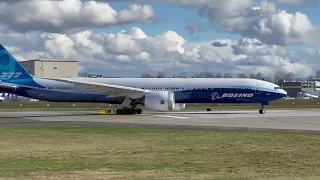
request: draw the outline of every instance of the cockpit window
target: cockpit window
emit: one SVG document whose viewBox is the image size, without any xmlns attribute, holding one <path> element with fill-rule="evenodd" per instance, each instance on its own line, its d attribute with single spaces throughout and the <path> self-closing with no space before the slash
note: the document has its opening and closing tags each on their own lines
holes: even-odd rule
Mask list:
<svg viewBox="0 0 320 180">
<path fill-rule="evenodd" d="M 280 88 L 278 87 L 274 87 L 275 90 L 278 90 Z"/>
</svg>

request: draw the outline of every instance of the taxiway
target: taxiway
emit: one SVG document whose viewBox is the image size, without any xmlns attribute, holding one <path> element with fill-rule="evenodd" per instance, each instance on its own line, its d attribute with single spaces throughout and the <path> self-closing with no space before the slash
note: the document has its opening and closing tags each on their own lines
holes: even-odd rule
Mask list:
<svg viewBox="0 0 320 180">
<path fill-rule="evenodd" d="M 114 126 L 137 127 L 164 128 L 190 129 L 201 130 L 217 130 L 238 131 L 261 132 L 290 133 L 297 133 L 320 134 L 320 110 L 267 110 L 267 114 L 261 115 L 256 111 L 222 111 L 200 112 L 172 112 L 162 113 L 146 112 L 140 115 L 100 115 L 96 112 L 81 112 L 77 111 L 73 112 L 50 112 L 46 111 L 36 112 L 0 112 L 0 126 L 38 126 L 61 125 L 74 125 L 97 126 Z"/>
</svg>

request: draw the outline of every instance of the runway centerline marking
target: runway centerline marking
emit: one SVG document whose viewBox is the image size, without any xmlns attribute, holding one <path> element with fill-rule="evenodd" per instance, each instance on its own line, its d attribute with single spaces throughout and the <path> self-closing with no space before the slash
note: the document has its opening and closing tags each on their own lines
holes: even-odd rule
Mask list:
<svg viewBox="0 0 320 180">
<path fill-rule="evenodd" d="M 183 119 L 189 119 L 190 117 L 174 116 L 166 115 L 153 115 L 157 117 L 170 118 Z"/>
</svg>

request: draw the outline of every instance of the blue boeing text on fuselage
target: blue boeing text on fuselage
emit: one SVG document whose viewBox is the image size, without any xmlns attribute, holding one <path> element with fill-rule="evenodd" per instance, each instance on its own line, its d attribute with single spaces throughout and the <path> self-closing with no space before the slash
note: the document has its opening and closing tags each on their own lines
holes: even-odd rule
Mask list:
<svg viewBox="0 0 320 180">
<path fill-rule="evenodd" d="M 36 78 L 30 75 L 10 53 L 0 44 L 0 91 L 15 94 L 26 97 L 42 100 L 58 102 L 93 102 L 117 104 L 121 104 L 129 93 L 132 100 L 136 96 L 137 98 L 147 93 L 157 91 L 169 91 L 174 93 L 175 97 L 175 103 L 260 103 L 266 105 L 271 101 L 277 100 L 287 96 L 286 92 L 274 84 L 264 81 L 252 79 L 222 78 L 138 78 L 72 78 L 50 79 Z M 105 93 L 104 87 L 109 91 L 113 93 Z M 87 83 L 90 87 L 83 86 Z M 159 103 L 164 103 L 162 99 Z"/>
</svg>

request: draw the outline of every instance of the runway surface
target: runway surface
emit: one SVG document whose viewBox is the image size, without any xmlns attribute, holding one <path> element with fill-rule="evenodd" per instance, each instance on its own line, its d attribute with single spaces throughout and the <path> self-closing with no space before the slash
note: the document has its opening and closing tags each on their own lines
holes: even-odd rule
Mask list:
<svg viewBox="0 0 320 180">
<path fill-rule="evenodd" d="M 140 115 L 100 115 L 96 112 L 48 112 L 44 111 L 40 112 L 0 112 L 0 126 L 38 126 L 61 125 L 74 125 L 97 126 L 114 126 L 137 127 L 164 128 L 186 129 L 205 130 L 216 130 L 239 131 L 262 132 L 295 133 L 320 134 L 320 110 L 267 110 L 266 114 L 261 115 L 256 111 L 222 111 L 200 112 L 178 112 L 156 113 L 147 112 Z"/>
</svg>

